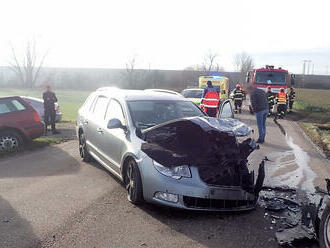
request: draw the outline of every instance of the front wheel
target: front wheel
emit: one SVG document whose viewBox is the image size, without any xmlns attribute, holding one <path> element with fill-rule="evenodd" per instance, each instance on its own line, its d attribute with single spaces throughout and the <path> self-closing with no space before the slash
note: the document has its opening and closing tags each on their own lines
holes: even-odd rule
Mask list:
<svg viewBox="0 0 330 248">
<path fill-rule="evenodd" d="M 79 136 L 79 152 L 80 156 L 84 162 L 88 162 L 92 161 L 92 157 L 88 151 L 87 149 L 86 140 L 84 133 L 81 133 Z"/>
<path fill-rule="evenodd" d="M 13 152 L 18 151 L 21 147 L 23 143 L 23 139 L 22 138 L 17 132 L 13 131 L 2 131 L 4 132 L 0 132 L 0 152 Z"/>
<path fill-rule="evenodd" d="M 125 174 L 125 180 L 124 180 L 127 193 L 127 197 L 130 202 L 134 204 L 138 204 L 143 202 L 143 195 L 142 182 L 140 172 L 137 164 L 133 159 L 128 162 L 128 163 L 126 167 Z"/>
</svg>

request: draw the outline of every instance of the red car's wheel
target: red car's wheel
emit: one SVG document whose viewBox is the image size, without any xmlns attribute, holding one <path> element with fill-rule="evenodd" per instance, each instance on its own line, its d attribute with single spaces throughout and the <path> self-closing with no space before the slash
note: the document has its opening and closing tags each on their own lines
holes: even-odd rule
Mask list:
<svg viewBox="0 0 330 248">
<path fill-rule="evenodd" d="M 4 132 L 0 132 L 0 151 L 5 152 L 10 152 L 17 151 L 21 148 L 23 141 L 22 137 L 17 132 L 11 131 L 2 131 Z"/>
</svg>

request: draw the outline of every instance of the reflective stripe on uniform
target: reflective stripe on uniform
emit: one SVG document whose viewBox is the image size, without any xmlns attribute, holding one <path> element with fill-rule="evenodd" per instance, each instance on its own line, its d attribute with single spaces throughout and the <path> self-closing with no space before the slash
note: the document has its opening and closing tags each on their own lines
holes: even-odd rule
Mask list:
<svg viewBox="0 0 330 248">
<path fill-rule="evenodd" d="M 219 101 L 219 99 L 213 98 L 202 98 L 202 102 L 204 100 L 216 101 Z"/>
<path fill-rule="evenodd" d="M 218 106 L 213 105 L 201 104 L 200 106 L 206 107 L 209 108 L 218 108 Z"/>
<path fill-rule="evenodd" d="M 277 100 L 277 104 L 286 104 L 287 98 L 287 97 L 286 93 L 280 92 L 279 94 L 278 92 Z"/>
</svg>

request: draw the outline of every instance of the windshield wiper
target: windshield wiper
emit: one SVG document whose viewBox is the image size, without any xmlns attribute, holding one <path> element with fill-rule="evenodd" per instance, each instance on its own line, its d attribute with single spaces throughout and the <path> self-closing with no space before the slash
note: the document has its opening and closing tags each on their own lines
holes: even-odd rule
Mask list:
<svg viewBox="0 0 330 248">
<path fill-rule="evenodd" d="M 152 127 L 156 125 L 156 123 L 144 123 L 138 122 L 137 125 L 139 128 L 147 128 Z"/>
</svg>

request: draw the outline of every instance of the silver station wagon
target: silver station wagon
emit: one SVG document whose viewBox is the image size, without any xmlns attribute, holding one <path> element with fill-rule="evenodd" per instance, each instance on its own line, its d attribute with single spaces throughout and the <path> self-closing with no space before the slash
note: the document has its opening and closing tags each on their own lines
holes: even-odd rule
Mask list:
<svg viewBox="0 0 330 248">
<path fill-rule="evenodd" d="M 226 211 L 254 209 L 264 178 L 264 167 L 263 162 L 259 165 L 258 179 L 254 179 L 254 172 L 250 170 L 247 158 L 252 151 L 257 148 L 253 139 L 247 138 L 240 143 L 236 137 L 250 135 L 251 129 L 234 118 L 230 100 L 224 101 L 220 107 L 220 118 L 210 118 L 199 108 L 195 104 L 181 96 L 164 92 L 145 90 L 123 90 L 115 88 L 103 87 L 90 94 L 79 111 L 77 121 L 77 135 L 79 139 L 79 151 L 83 160 L 87 162 L 93 160 L 98 162 L 123 182 L 127 191 L 128 200 L 135 204 L 145 201 L 162 205 L 184 209 Z"/>
</svg>

